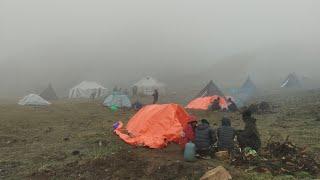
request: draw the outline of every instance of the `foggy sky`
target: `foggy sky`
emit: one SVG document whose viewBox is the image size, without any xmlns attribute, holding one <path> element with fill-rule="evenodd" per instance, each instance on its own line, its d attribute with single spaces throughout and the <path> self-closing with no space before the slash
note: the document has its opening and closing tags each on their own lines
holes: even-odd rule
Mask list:
<svg viewBox="0 0 320 180">
<path fill-rule="evenodd" d="M 217 63 L 228 63 L 232 66 L 232 61 L 243 61 L 242 54 L 252 54 L 251 64 L 243 64 L 243 71 L 239 71 L 241 77 L 252 76 L 257 79 L 266 79 L 271 70 L 274 76 L 280 80 L 286 74 L 292 71 L 314 77 L 319 78 L 319 73 L 315 67 L 319 67 L 320 43 L 320 2 L 316 0 L 276 0 L 260 1 L 252 0 L 230 1 L 218 1 L 164 0 L 160 1 L 144 0 L 116 0 L 112 1 L 86 0 L 0 0 L 0 96 L 9 94 L 22 95 L 28 90 L 45 87 L 50 81 L 62 93 L 77 83 L 83 80 L 95 80 L 110 88 L 117 84 L 126 86 L 146 75 L 151 75 L 163 81 L 182 78 L 191 74 L 206 72 Z M 222 83 L 223 79 L 218 76 L 218 80 Z"/>
</svg>

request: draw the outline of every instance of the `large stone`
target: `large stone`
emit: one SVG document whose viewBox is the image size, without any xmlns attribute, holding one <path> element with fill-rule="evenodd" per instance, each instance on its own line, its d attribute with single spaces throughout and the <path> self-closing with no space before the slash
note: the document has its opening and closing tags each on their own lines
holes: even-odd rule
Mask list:
<svg viewBox="0 0 320 180">
<path fill-rule="evenodd" d="M 223 167 L 221 166 L 219 166 L 216 168 L 206 172 L 200 179 L 201 180 L 228 180 L 232 179 L 232 177 L 228 171 Z"/>
<path fill-rule="evenodd" d="M 228 151 L 220 151 L 215 153 L 216 158 L 222 161 L 226 161 L 229 160 L 229 155 Z"/>
</svg>

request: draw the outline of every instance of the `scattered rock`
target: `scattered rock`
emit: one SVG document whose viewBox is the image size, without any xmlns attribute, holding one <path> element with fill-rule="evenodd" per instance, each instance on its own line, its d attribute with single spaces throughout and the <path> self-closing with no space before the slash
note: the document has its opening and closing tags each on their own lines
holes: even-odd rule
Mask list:
<svg viewBox="0 0 320 180">
<path fill-rule="evenodd" d="M 80 151 L 79 150 L 75 150 L 72 152 L 72 155 L 76 156 L 74 155 L 79 155 L 80 153 Z"/>
<path fill-rule="evenodd" d="M 232 177 L 228 171 L 222 166 L 219 166 L 216 168 L 206 172 L 200 179 L 201 180 L 227 180 L 232 179 Z"/>
<path fill-rule="evenodd" d="M 48 133 L 52 131 L 54 129 L 51 127 L 49 127 L 45 129 L 45 133 Z"/>
<path fill-rule="evenodd" d="M 229 159 L 229 155 L 228 151 L 218 151 L 220 152 L 216 152 L 215 155 L 217 158 L 218 159 L 222 161 L 228 160 Z"/>
</svg>

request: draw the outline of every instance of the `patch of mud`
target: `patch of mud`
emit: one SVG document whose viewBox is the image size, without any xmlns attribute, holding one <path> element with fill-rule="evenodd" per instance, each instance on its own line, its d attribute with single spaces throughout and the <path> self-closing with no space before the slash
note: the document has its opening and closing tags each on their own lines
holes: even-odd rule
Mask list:
<svg viewBox="0 0 320 180">
<path fill-rule="evenodd" d="M 134 151 L 130 151 L 124 150 L 113 155 L 98 159 L 83 161 L 79 161 L 65 165 L 63 168 L 57 169 L 45 169 L 31 175 L 30 179 L 48 179 L 53 178 L 62 179 L 66 177 L 73 179 L 196 179 L 205 173 L 207 166 L 205 166 L 201 163 L 188 163 L 176 158 L 181 159 L 181 153 L 176 156 L 174 154 L 168 155 L 170 148 L 162 153 L 156 150 L 150 151 L 145 149 Z M 172 149 L 172 153 L 178 153 L 181 151 L 175 152 Z M 165 152 L 166 156 L 161 156 Z M 142 153 L 143 150 L 146 153 Z"/>
</svg>

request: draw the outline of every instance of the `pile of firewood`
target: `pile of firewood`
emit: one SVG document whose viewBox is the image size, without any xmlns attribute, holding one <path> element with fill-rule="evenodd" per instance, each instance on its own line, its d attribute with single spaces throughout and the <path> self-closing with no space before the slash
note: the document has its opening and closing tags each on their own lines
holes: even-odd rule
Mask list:
<svg viewBox="0 0 320 180">
<path fill-rule="evenodd" d="M 247 157 L 245 153 L 240 150 L 235 150 L 233 155 L 232 162 L 235 166 L 247 166 L 254 167 L 254 169 L 259 172 L 269 172 L 276 175 L 281 174 L 293 174 L 296 172 L 303 172 L 301 171 L 307 172 L 311 174 L 315 174 L 319 173 L 320 165 L 316 161 L 313 155 L 307 151 L 305 147 L 298 147 L 287 139 L 283 142 L 272 142 L 269 140 L 266 147 L 262 148 L 261 152 L 259 152 L 257 156 L 253 157 Z"/>
</svg>

